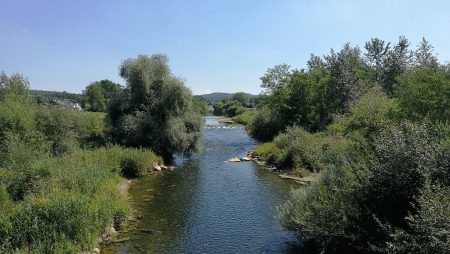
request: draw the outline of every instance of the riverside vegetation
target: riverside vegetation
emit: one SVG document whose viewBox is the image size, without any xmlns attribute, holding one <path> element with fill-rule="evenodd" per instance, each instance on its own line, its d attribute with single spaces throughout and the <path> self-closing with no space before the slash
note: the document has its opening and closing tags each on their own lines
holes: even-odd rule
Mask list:
<svg viewBox="0 0 450 254">
<path fill-rule="evenodd" d="M 96 246 L 98 237 L 112 226 L 117 230 L 121 228 L 130 213 L 130 207 L 125 194 L 118 187 L 127 178 L 140 177 L 158 163 L 163 163 L 162 157 L 169 159 L 173 153 L 188 154 L 195 150 L 200 131 L 200 115 L 193 111 L 192 96 L 182 81 L 171 74 L 166 55 L 154 55 L 125 60 L 121 65 L 120 74 L 126 81 L 126 86 L 122 87 L 109 81 L 94 82 L 85 91 L 84 107 L 95 112 L 88 112 L 40 104 L 42 99 L 31 96 L 27 79 L 18 74 L 8 76 L 2 72 L 0 76 L 0 253 L 78 253 L 89 250 Z"/>
<path fill-rule="evenodd" d="M 432 52 L 432 46 L 425 40 L 414 50 L 402 36 L 397 43 L 391 44 L 375 38 L 366 43 L 363 51 L 347 44 L 338 52 L 333 50 L 323 57 L 312 55 L 306 69 L 296 70 L 285 64 L 273 67 L 261 78 L 263 93 L 252 102 L 242 93 L 217 103 L 214 108 L 216 114 L 228 116 L 245 125 L 251 135 L 262 142 L 252 154 L 291 174 L 299 176 L 319 175 L 309 186 L 292 191 L 285 204 L 278 208 L 279 217 L 284 227 L 297 233 L 303 243 L 323 253 L 449 253 L 450 246 L 450 66 L 439 62 Z M 43 97 L 35 99 L 30 93 L 28 81 L 18 74 L 8 76 L 2 73 L 0 79 L 0 252 L 75 253 L 92 249 L 100 235 L 112 226 L 117 230 L 122 226 L 130 212 L 129 204 L 117 186 L 127 178 L 141 177 L 156 163 L 170 160 L 174 153 L 188 155 L 197 150 L 197 142 L 200 136 L 200 115 L 207 111 L 206 103 L 194 99 L 182 81 L 171 74 L 166 55 L 154 55 L 125 60 L 120 67 L 120 74 L 126 81 L 125 87 L 104 80 L 90 84 L 83 93 L 83 106 L 93 112 L 83 112 L 46 106 Z"/>
<path fill-rule="evenodd" d="M 252 136 L 259 140 L 267 142 L 258 146 L 253 154 L 293 175 L 306 176 L 312 173 L 319 173 L 317 180 L 307 187 L 292 191 L 288 201 L 279 208 L 279 218 L 285 227 L 296 232 L 306 245 L 311 246 L 323 253 L 450 253 L 450 65 L 439 63 L 432 51 L 432 47 L 424 38 L 416 49 L 412 50 L 407 39 L 401 37 L 397 43 L 391 44 L 379 39 L 372 39 L 364 45 L 364 51 L 346 44 L 341 51 L 332 51 L 323 57 L 312 55 L 307 64 L 307 69 L 292 70 L 289 65 L 283 64 L 269 69 L 261 79 L 263 91 L 256 112 L 247 112 L 234 118 L 238 121 L 244 123 Z"/>
</svg>

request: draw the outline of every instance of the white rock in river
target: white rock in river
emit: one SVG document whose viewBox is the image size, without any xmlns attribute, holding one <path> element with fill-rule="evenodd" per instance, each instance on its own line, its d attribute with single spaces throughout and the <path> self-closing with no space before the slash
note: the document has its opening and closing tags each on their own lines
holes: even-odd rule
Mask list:
<svg viewBox="0 0 450 254">
<path fill-rule="evenodd" d="M 226 161 L 229 162 L 240 162 L 241 160 L 239 158 L 235 157 L 233 158 L 232 158 Z"/>
</svg>

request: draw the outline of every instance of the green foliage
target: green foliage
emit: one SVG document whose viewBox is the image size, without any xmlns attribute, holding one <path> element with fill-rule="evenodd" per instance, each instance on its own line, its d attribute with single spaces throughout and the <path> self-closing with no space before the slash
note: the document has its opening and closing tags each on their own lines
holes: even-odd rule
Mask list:
<svg viewBox="0 0 450 254">
<path fill-rule="evenodd" d="M 283 130 L 283 121 L 278 113 L 278 112 L 272 110 L 268 108 L 262 108 L 257 111 L 255 116 L 251 125 L 250 132 L 252 136 L 261 141 L 269 141 L 281 131 Z"/>
<path fill-rule="evenodd" d="M 445 178 L 435 177 L 442 174 L 448 170 L 448 159 L 445 155 L 446 148 L 438 134 L 427 126 L 415 126 L 409 123 L 405 123 L 398 126 L 394 126 L 382 131 L 380 135 L 375 142 L 375 164 L 368 176 L 368 180 L 365 186 L 363 187 L 364 197 L 367 201 L 366 205 L 381 222 L 394 226 L 400 227 L 404 226 L 404 219 L 408 212 L 413 209 L 412 205 L 416 203 L 418 195 L 425 186 L 429 184 L 441 183 Z"/>
<path fill-rule="evenodd" d="M 124 179 L 120 176 L 130 172 L 135 176 L 141 176 L 155 163 L 161 163 L 162 159 L 147 149 L 127 149 L 116 146 L 91 150 L 83 150 L 79 148 L 94 148 L 104 143 L 105 113 L 83 112 L 68 109 L 34 105 L 28 98 L 28 91 L 23 78 L 19 75 L 9 78 L 2 74 L 2 83 L 0 105 L 0 253 L 29 253 L 76 253 L 91 249 L 96 243 L 98 235 L 113 224 L 116 229 L 121 227 L 129 212 L 129 206 L 123 193 L 117 187 Z M 127 164 L 135 167 L 125 168 Z"/>
<path fill-rule="evenodd" d="M 231 119 L 235 122 L 246 126 L 246 127 L 248 130 L 251 126 L 252 122 L 253 122 L 256 115 L 257 111 L 253 109 L 249 109 L 247 110 L 241 114 L 235 116 Z"/>
<path fill-rule="evenodd" d="M 287 64 L 269 70 L 262 78 L 263 95 L 250 128 L 252 136 L 260 140 L 273 142 L 260 145 L 254 153 L 280 168 L 291 169 L 290 173 L 301 174 L 317 171 L 321 172 L 319 180 L 306 188 L 294 191 L 288 202 L 280 208 L 280 218 L 286 228 L 297 231 L 303 240 L 315 243 L 323 253 L 445 253 L 449 249 L 448 218 L 448 187 L 450 183 L 449 164 L 450 75 L 449 68 L 440 64 L 432 53 L 432 46 L 424 39 L 415 51 L 409 49 L 409 41 L 400 36 L 398 43 L 392 45 L 376 38 L 366 43 L 363 56 L 358 48 L 347 44 L 338 52 L 332 51 L 322 58 L 312 55 L 309 61 L 307 70 L 291 70 Z"/>
<path fill-rule="evenodd" d="M 434 123 L 450 124 L 450 72 L 438 67 L 431 67 L 429 68 L 418 68 L 408 71 L 398 79 L 399 84 L 396 90 L 396 94 L 402 114 L 408 119 L 416 121 L 426 118 L 430 120 Z"/>
<path fill-rule="evenodd" d="M 442 137 L 425 126 L 416 126 L 408 123 L 397 126 L 392 126 L 381 132 L 374 144 L 374 149 L 371 153 L 372 161 L 359 150 L 362 144 L 354 143 L 339 156 L 326 162 L 327 169 L 323 171 L 319 180 L 307 188 L 294 191 L 288 202 L 280 208 L 280 217 L 283 225 L 290 229 L 298 231 L 306 241 L 315 241 L 324 252 L 345 252 L 384 253 L 391 249 L 406 248 L 401 238 L 408 232 L 416 241 L 425 242 L 421 235 L 415 236 L 410 227 L 414 225 L 410 218 L 425 218 L 421 213 L 430 213 L 418 204 L 425 202 L 419 199 L 423 190 L 435 185 L 448 186 L 448 181 L 442 175 L 449 170 L 448 149 L 442 141 Z M 448 200 L 443 200 L 437 195 L 438 200 L 443 201 L 445 205 L 429 209 L 436 209 L 435 220 L 444 220 L 446 215 L 442 207 L 448 207 Z M 436 235 L 440 233 L 438 224 L 428 224 L 428 229 L 423 225 L 423 230 L 432 230 Z M 434 249 L 430 243 L 423 246 L 411 244 L 407 248 L 413 246 L 418 247 L 418 252 L 425 253 L 426 248 Z M 436 242 L 436 249 L 446 246 L 441 242 L 446 236 L 440 235 Z"/>
<path fill-rule="evenodd" d="M 312 172 L 318 172 L 325 169 L 326 164 L 340 160 L 342 156 L 348 148 L 350 142 L 343 137 L 338 135 L 328 135 L 321 133 L 312 134 L 299 127 L 289 127 L 286 132 L 276 136 L 273 142 L 260 145 L 255 149 L 254 154 L 260 157 L 264 160 L 276 166 L 280 169 L 289 170 L 291 174 L 302 176 L 307 175 Z"/>
<path fill-rule="evenodd" d="M 207 115 L 208 113 L 208 106 L 206 102 L 197 98 L 198 97 L 193 97 L 193 103 L 192 108 L 193 106 L 193 111 L 203 116 Z"/>
<path fill-rule="evenodd" d="M 69 93 L 65 91 L 62 92 L 54 91 L 30 90 L 30 93 L 34 99 L 35 102 L 40 105 L 48 105 L 51 101 L 58 100 L 71 100 L 79 102 L 82 102 L 82 98 L 83 96 L 81 94 Z"/>
<path fill-rule="evenodd" d="M 288 97 L 286 101 L 286 105 L 282 113 L 287 119 L 289 125 L 299 125 L 310 131 L 323 130 L 331 121 L 331 112 L 335 112 L 329 108 L 331 107 L 326 98 L 332 96 L 327 94 L 330 80 L 329 77 L 322 77 L 307 73 L 295 71 L 292 76 L 291 80 L 287 87 L 288 91 Z"/>
<path fill-rule="evenodd" d="M 273 164 L 277 163 L 282 157 L 282 152 L 274 143 L 271 142 L 267 143 L 259 144 L 253 152 L 253 156 L 258 157 L 263 160 L 269 162 L 267 163 Z"/>
<path fill-rule="evenodd" d="M 406 38 L 400 36 L 398 43 L 391 47 L 391 43 L 387 43 L 382 40 L 375 38 L 365 44 L 366 51 L 365 56 L 367 73 L 372 82 L 376 82 L 382 86 L 386 94 L 392 96 L 394 88 L 397 83 L 396 78 L 404 72 L 411 66 L 412 58 L 412 52 L 407 48 L 411 45 Z"/>
<path fill-rule="evenodd" d="M 354 237 L 349 230 L 353 223 L 356 224 L 355 218 L 359 213 L 354 196 L 353 198 L 354 190 L 358 188 L 358 174 L 355 174 L 355 170 L 347 165 L 341 167 L 333 168 L 322 173 L 316 183 L 313 183 L 309 186 L 292 191 L 291 196 L 287 202 L 278 208 L 279 213 L 279 217 L 284 227 L 299 233 L 304 241 L 309 242 L 314 241 L 324 253 L 355 253 L 354 249 L 347 247 L 354 242 Z"/>
<path fill-rule="evenodd" d="M 379 126 L 372 125 L 385 124 L 390 121 L 395 120 L 393 116 L 399 111 L 404 115 L 399 118 L 407 118 L 411 120 L 419 121 L 424 118 L 428 118 L 435 123 L 448 123 L 448 115 L 449 79 L 448 68 L 439 65 L 431 52 L 432 47 L 424 40 L 416 51 L 412 51 L 408 48 L 410 44 L 404 37 L 400 37 L 398 43 L 392 45 L 376 38 L 366 43 L 365 47 L 366 51 L 363 56 L 358 47 L 353 47 L 346 43 L 338 53 L 333 50 L 327 55 L 322 58 L 312 55 L 309 61 L 307 70 L 291 70 L 289 66 L 285 64 L 269 68 L 261 79 L 263 92 L 258 109 L 262 113 L 257 115 L 251 129 L 256 129 L 252 133 L 255 138 L 266 141 L 271 139 L 289 126 L 298 125 L 312 132 L 324 131 L 337 115 L 350 115 L 351 127 L 354 131 L 358 124 L 364 124 L 361 131 L 370 136 Z M 265 119 L 269 111 L 277 120 Z M 367 117 L 374 112 L 372 119 L 356 119 L 363 117 Z M 398 97 L 398 100 L 390 101 L 392 96 Z M 277 128 L 273 128 L 273 122 L 277 122 Z M 394 101 L 398 101 L 398 110 Z M 376 99 L 369 98 L 372 94 Z M 270 127 L 273 132 L 267 132 Z M 382 121 L 377 123 L 372 121 Z M 354 121 L 364 121 L 359 123 Z"/>
<path fill-rule="evenodd" d="M 127 178 L 140 177 L 145 174 L 150 170 L 152 170 L 154 164 L 163 162 L 159 158 L 151 152 L 147 150 L 142 150 L 134 149 L 130 148 L 130 149 L 123 150 L 121 157 L 121 161 L 120 166 L 121 170 L 121 174 Z"/>
<path fill-rule="evenodd" d="M 60 155 L 73 152 L 81 147 L 94 147 L 103 143 L 104 137 L 104 130 L 105 114 L 101 113 L 87 112 L 82 112 L 63 108 L 41 107 L 36 114 L 37 130 L 45 135 L 47 140 L 50 142 L 53 155 Z"/>
<path fill-rule="evenodd" d="M 264 92 L 267 94 L 272 94 L 276 93 L 277 90 L 282 89 L 286 84 L 290 78 L 291 72 L 290 66 L 286 64 L 281 64 L 268 69 L 263 77 L 260 78 L 262 83 L 261 87 L 266 90 Z"/>
<path fill-rule="evenodd" d="M 408 225 L 408 229 L 397 229 L 392 235 L 393 240 L 389 244 L 390 251 L 393 253 L 447 253 L 450 249 L 450 234 L 449 230 L 450 226 L 450 207 L 448 199 L 450 196 L 450 191 L 449 187 L 428 187 L 423 192 L 418 200 L 418 206 L 420 208 L 416 214 L 407 216 L 406 219 Z"/>
<path fill-rule="evenodd" d="M 8 253 L 19 249 L 45 253 L 58 253 L 62 250 L 76 252 L 91 249 L 96 242 L 98 235 L 113 224 L 118 229 L 123 224 L 129 212 L 129 206 L 125 198 L 118 188 L 118 184 L 124 180 L 118 175 L 124 173 L 124 162 L 138 165 L 136 173 L 142 174 L 154 163 L 159 163 L 163 160 L 148 150 L 127 149 L 116 146 L 89 151 L 79 151 L 69 155 L 44 159 L 35 162 L 29 168 L 25 180 L 17 174 L 10 174 L 0 185 L 0 206 L 4 208 L 0 213 L 0 251 Z M 11 207 L 9 199 L 11 195 L 9 186 L 21 183 L 23 199 Z"/>
<path fill-rule="evenodd" d="M 241 114 L 246 111 L 246 109 L 241 102 L 240 102 L 236 100 L 231 100 L 226 98 L 213 105 L 214 110 L 213 113 L 214 115 L 221 116 L 233 117 L 237 115 Z"/>
<path fill-rule="evenodd" d="M 363 136 L 373 142 L 373 138 L 377 135 L 379 131 L 394 123 L 398 109 L 395 103 L 391 98 L 390 100 L 378 86 L 369 89 L 369 90 L 356 100 L 354 104 L 350 107 L 348 116 L 341 122 L 345 127 L 347 132 L 352 132 L 357 131 L 363 134 Z"/>
<path fill-rule="evenodd" d="M 199 95 L 195 95 L 194 97 L 201 100 L 206 102 L 209 104 L 215 104 L 220 101 L 224 99 L 230 99 L 232 98 L 234 94 L 230 93 L 226 93 L 216 92 L 215 93 Z M 246 93 L 244 94 L 252 99 L 249 100 L 254 100 L 256 96 L 251 94 Z"/>
<path fill-rule="evenodd" d="M 5 72 L 0 72 L 0 100 L 10 99 L 16 101 L 27 102 L 30 98 L 29 88 L 29 84 L 28 80 L 19 74 L 14 74 L 8 77 Z"/>
<path fill-rule="evenodd" d="M 85 110 L 97 112 L 106 112 L 109 101 L 120 93 L 122 89 L 120 85 L 113 82 L 109 80 L 103 80 L 94 82 L 90 83 L 83 92 L 83 107 Z"/>
<path fill-rule="evenodd" d="M 232 96 L 231 100 L 239 102 L 243 107 L 248 107 L 250 102 L 250 98 L 246 93 L 242 92 L 237 92 Z"/>
<path fill-rule="evenodd" d="M 21 135 L 25 135 L 30 134 L 34 131 L 35 127 L 34 114 L 35 112 L 33 107 L 11 98 L 5 98 L 2 100 L 0 100 L 0 144 L 5 137 L 8 132 L 16 133 Z"/>
<path fill-rule="evenodd" d="M 200 136 L 201 119 L 199 115 L 193 111 L 191 93 L 182 80 L 172 75 L 169 68 L 167 57 L 162 55 L 145 56 L 141 55 L 134 59 L 128 59 L 123 62 L 120 68 L 120 74 L 127 81 L 127 85 L 120 95 L 109 104 L 108 117 L 112 126 L 111 133 L 116 142 L 128 146 L 141 147 L 147 147 L 169 159 L 174 152 L 188 154 L 196 150 L 197 142 Z"/>
</svg>

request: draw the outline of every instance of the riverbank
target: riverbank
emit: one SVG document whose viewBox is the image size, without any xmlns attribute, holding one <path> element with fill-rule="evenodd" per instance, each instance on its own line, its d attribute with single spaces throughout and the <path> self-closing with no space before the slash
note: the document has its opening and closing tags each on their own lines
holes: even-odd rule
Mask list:
<svg viewBox="0 0 450 254">
<path fill-rule="evenodd" d="M 226 162 L 232 162 L 253 161 L 268 170 L 275 172 L 280 178 L 292 180 L 297 183 L 304 185 L 310 184 L 318 179 L 320 173 L 311 172 L 305 169 L 283 168 L 279 168 L 276 162 L 276 157 L 279 156 L 279 148 L 275 147 L 273 143 L 264 143 L 259 145 L 254 149 L 250 151 L 243 157 L 233 157 L 226 160 Z M 249 136 L 249 125 L 253 118 L 255 111 L 251 110 L 231 118 L 223 116 L 218 116 L 218 122 L 229 125 L 234 124 L 243 126 Z"/>
<path fill-rule="evenodd" d="M 277 168 L 276 165 L 268 163 L 268 161 L 263 159 L 259 156 L 253 154 L 255 150 L 251 150 L 253 151 L 248 152 L 246 158 L 250 159 L 252 161 L 268 170 L 275 172 L 280 178 L 285 179 L 293 180 L 295 182 L 304 185 L 311 183 L 317 180 L 319 176 L 319 173 L 310 173 L 300 176 L 299 175 L 294 173 L 292 169 L 286 169 L 282 170 Z"/>
</svg>

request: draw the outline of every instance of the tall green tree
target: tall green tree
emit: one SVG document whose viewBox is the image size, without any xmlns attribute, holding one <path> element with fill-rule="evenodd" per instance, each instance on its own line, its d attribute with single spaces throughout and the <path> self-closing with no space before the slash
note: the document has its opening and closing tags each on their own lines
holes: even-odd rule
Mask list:
<svg viewBox="0 0 450 254">
<path fill-rule="evenodd" d="M 83 92 L 83 108 L 89 111 L 100 112 L 106 112 L 107 106 L 110 100 L 119 94 L 122 89 L 120 85 L 113 82 L 109 80 L 100 80 L 102 81 L 97 81 L 90 84 L 86 88 Z"/>
<path fill-rule="evenodd" d="M 111 125 L 113 138 L 118 142 L 127 146 L 142 147 L 147 147 L 169 160 L 174 153 L 189 154 L 197 148 L 197 142 L 200 136 L 201 120 L 200 115 L 193 111 L 191 91 L 186 87 L 183 80 L 171 74 L 166 55 L 158 54 L 150 56 L 143 55 L 125 60 L 120 67 L 120 76 L 126 80 L 126 86 L 122 93 L 111 102 L 108 109 L 108 114 Z"/>
<path fill-rule="evenodd" d="M 232 96 L 232 100 L 234 100 L 242 104 L 242 106 L 247 107 L 250 102 L 250 97 L 246 94 L 243 92 L 237 92 Z"/>
<path fill-rule="evenodd" d="M 436 123 L 443 123 L 448 124 L 450 121 L 450 73 L 443 68 L 436 67 L 422 68 L 419 67 L 407 72 L 398 79 L 399 84 L 396 90 L 396 94 L 401 110 L 405 117 L 415 121 L 427 118 Z"/>
<path fill-rule="evenodd" d="M 29 89 L 30 87 L 28 79 L 27 79 L 20 74 L 14 74 L 9 76 L 4 72 L 0 72 L 0 99 L 4 99 L 7 98 L 24 102 L 28 101 L 30 98 L 30 94 Z"/>
<path fill-rule="evenodd" d="M 437 59 L 433 54 L 433 46 L 424 38 L 422 38 L 422 40 L 414 53 L 414 62 L 416 66 L 425 67 L 434 66 L 432 65 L 437 65 Z"/>
</svg>

